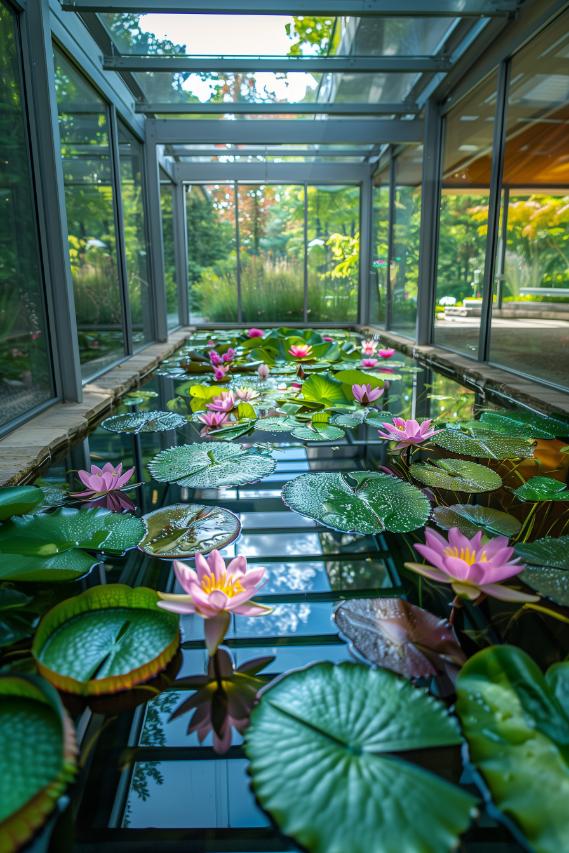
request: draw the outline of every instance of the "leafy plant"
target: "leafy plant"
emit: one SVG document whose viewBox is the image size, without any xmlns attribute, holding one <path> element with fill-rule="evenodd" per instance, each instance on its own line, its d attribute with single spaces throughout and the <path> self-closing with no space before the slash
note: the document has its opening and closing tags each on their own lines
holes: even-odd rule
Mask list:
<svg viewBox="0 0 569 853">
<path fill-rule="evenodd" d="M 103 428 L 112 432 L 132 434 L 161 432 L 180 428 L 187 425 L 187 419 L 181 415 L 173 412 L 149 411 L 142 411 L 113 416 L 104 420 L 101 424 Z"/>
<path fill-rule="evenodd" d="M 553 501 L 569 501 L 569 491 L 564 483 L 550 477 L 540 476 L 536 476 L 530 478 L 521 486 L 514 490 L 514 494 L 521 500 L 530 502 Z"/>
<path fill-rule="evenodd" d="M 212 550 L 226 547 L 237 538 L 241 530 L 241 524 L 238 517 L 230 511 L 221 507 L 212 507 L 193 504 L 178 504 L 161 508 L 142 517 L 147 533 L 138 546 L 145 553 L 164 558 L 178 558 L 192 556 L 196 553 L 208 553 Z"/>
<path fill-rule="evenodd" d="M 489 507 L 473 504 L 455 504 L 450 506 L 442 506 L 433 508 L 433 518 L 439 527 L 447 530 L 456 526 L 461 532 L 468 536 L 473 536 L 479 529 L 492 536 L 501 535 L 511 538 L 519 532 L 521 524 L 516 518 L 508 513 Z"/>
<path fill-rule="evenodd" d="M 502 485 L 502 478 L 491 469 L 480 464 L 457 459 L 446 459 L 433 461 L 415 463 L 410 466 L 410 472 L 413 478 L 430 487 L 470 493 L 478 493 L 495 490 Z"/>
<path fill-rule="evenodd" d="M 152 459 L 148 466 L 153 477 L 160 482 L 172 482 L 192 488 L 215 488 L 220 486 L 240 485 L 256 481 L 272 473 L 276 466 L 276 462 L 267 449 L 259 444 L 246 447 L 228 442 L 219 442 L 214 445 L 196 444 L 182 445 L 164 450 Z"/>
</svg>

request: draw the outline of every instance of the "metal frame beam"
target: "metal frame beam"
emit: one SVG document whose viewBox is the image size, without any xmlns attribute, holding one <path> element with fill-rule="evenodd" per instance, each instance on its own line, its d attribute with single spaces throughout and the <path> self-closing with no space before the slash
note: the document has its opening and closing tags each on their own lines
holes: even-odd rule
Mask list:
<svg viewBox="0 0 569 853">
<path fill-rule="evenodd" d="M 146 210 L 149 238 L 149 255 L 151 275 L 151 286 L 154 320 L 154 339 L 159 342 L 167 341 L 168 335 L 167 310 L 164 268 L 164 255 L 160 197 L 160 180 L 156 141 L 152 133 L 152 128 L 147 127 L 146 137 L 144 145 L 144 179 Z"/>
<path fill-rule="evenodd" d="M 148 119 L 146 125 L 147 133 L 152 133 L 156 142 L 166 144 L 214 144 L 219 143 L 252 145 L 275 144 L 337 144 L 355 144 L 398 143 L 421 142 L 423 137 L 423 122 L 418 119 L 411 120 L 368 119 L 349 121 L 340 119 L 322 120 L 254 120 L 238 119 L 234 120 Z"/>
<path fill-rule="evenodd" d="M 189 292 L 188 267 L 187 227 L 186 210 L 186 200 L 185 189 L 182 183 L 178 182 L 175 187 L 174 194 L 174 240 L 176 275 L 176 279 L 178 287 L 179 317 L 182 325 L 189 325 L 189 301 L 188 296 Z"/>
<path fill-rule="evenodd" d="M 444 72 L 450 70 L 452 63 L 448 58 L 436 56 L 357 56 L 293 57 L 241 56 L 168 56 L 111 54 L 103 57 L 103 69 L 124 72 L 153 72 L 180 73 L 184 72 L 205 73 L 225 73 L 249 71 L 283 73 L 403 73 Z"/>
<path fill-rule="evenodd" d="M 201 183 L 243 181 L 301 184 L 306 182 L 339 184 L 344 183 L 357 183 L 363 180 L 370 170 L 368 164 L 282 163 L 204 163 L 178 163 L 175 167 L 176 182 Z"/>
<path fill-rule="evenodd" d="M 317 157 L 351 158 L 358 157 L 362 158 L 371 156 L 373 152 L 371 148 L 340 148 L 326 147 L 322 148 L 316 147 L 290 148 L 277 146 L 271 147 L 252 147 L 228 148 L 212 147 L 196 148 L 181 145 L 172 147 L 169 152 L 173 157 L 201 158 L 206 157 Z"/>
<path fill-rule="evenodd" d="M 498 17 L 515 13 L 520 0 L 285 0 L 203 0 L 161 0 L 160 13 L 226 14 L 253 15 L 298 15 L 363 16 L 461 17 L 476 16 Z M 65 11 L 119 12 L 157 12 L 156 0 L 63 0 L 62 7 Z"/>
<path fill-rule="evenodd" d="M 114 202 L 113 206 L 115 219 L 116 246 L 119 274 L 119 280 L 123 328 L 123 338 L 126 355 L 131 355 L 133 351 L 133 335 L 129 296 L 127 262 L 125 244 L 125 228 L 120 169 L 120 158 L 118 138 L 118 127 L 116 107 L 112 103 L 108 109 L 110 134 L 112 183 Z"/>
<path fill-rule="evenodd" d="M 202 115 L 228 115 L 232 114 L 245 115 L 332 115 L 365 116 L 416 115 L 421 109 L 414 103 L 399 102 L 395 103 L 327 103 L 323 102 L 315 103 L 292 102 L 288 103 L 279 102 L 261 103 L 239 102 L 207 103 L 167 103 L 152 102 L 136 104 L 136 112 L 141 114 Z"/>
<path fill-rule="evenodd" d="M 438 102 L 428 101 L 425 120 L 425 136 L 423 160 L 419 254 L 420 259 L 418 285 L 416 340 L 418 345 L 430 344 L 432 339 L 434 315 L 436 279 L 437 246 L 439 214 L 440 180 L 442 152 L 442 119 Z"/>
</svg>

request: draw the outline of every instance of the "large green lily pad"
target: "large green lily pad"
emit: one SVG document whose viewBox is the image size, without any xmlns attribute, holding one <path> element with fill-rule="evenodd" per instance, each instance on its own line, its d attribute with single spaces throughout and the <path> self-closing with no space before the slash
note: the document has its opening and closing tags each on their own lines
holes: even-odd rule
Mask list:
<svg viewBox="0 0 569 853">
<path fill-rule="evenodd" d="M 432 438 L 432 442 L 439 447 L 452 452 L 479 458 L 498 459 L 511 459 L 532 457 L 534 453 L 534 442 L 525 438 L 506 436 L 496 433 L 489 432 L 483 433 L 477 431 L 474 436 L 457 429 L 444 429 Z"/>
<path fill-rule="evenodd" d="M 22 515 L 31 513 L 42 503 L 44 495 L 42 489 L 36 486 L 19 486 L 13 487 L 0 488 L 0 521 L 4 521 L 9 518 L 15 515 Z"/>
<path fill-rule="evenodd" d="M 547 566 L 542 566 L 528 565 L 519 576 L 526 584 L 542 596 L 546 597 L 558 604 L 565 607 L 569 606 L 569 572 Z"/>
<path fill-rule="evenodd" d="M 267 689 L 253 711 L 245 739 L 245 753 L 250 760 L 253 791 L 282 831 L 311 853 L 385 853 L 389 851 L 420 851 L 424 853 L 442 853 L 456 848 L 460 834 L 468 827 L 476 802 L 470 794 L 405 759 L 405 753 L 460 744 L 459 728 L 441 703 L 386 670 L 375 670 L 363 665 L 319 663 L 285 676 Z"/>
<path fill-rule="evenodd" d="M 336 426 L 326 423 L 322 423 L 312 422 L 311 424 L 301 425 L 297 426 L 292 432 L 292 436 L 301 440 L 314 442 L 323 441 L 335 441 L 344 438 L 345 434 L 343 430 Z"/>
<path fill-rule="evenodd" d="M 557 537 L 547 537 L 527 543 L 518 543 L 516 546 L 516 554 L 521 558 L 524 563 L 529 563 L 541 566 L 549 566 L 568 571 L 569 573 L 569 535 Z"/>
<path fill-rule="evenodd" d="M 427 462 L 415 463 L 410 466 L 410 473 L 416 480 L 430 487 L 470 493 L 479 493 L 498 489 L 502 484 L 501 477 L 491 469 L 480 464 L 457 459 L 445 459 Z"/>
<path fill-rule="evenodd" d="M 148 466 L 153 478 L 161 482 L 169 482 L 192 488 L 217 488 L 221 486 L 234 486 L 257 481 L 272 473 L 277 465 L 268 448 L 259 445 L 243 446 L 237 443 L 220 442 L 213 445 L 202 443 L 188 444 L 170 448 L 161 452 L 151 460 Z"/>
<path fill-rule="evenodd" d="M 187 425 L 187 419 L 181 415 L 171 411 L 140 411 L 113 416 L 104 420 L 100 425 L 106 430 L 117 433 L 137 434 L 142 433 L 152 433 L 173 430 Z"/>
<path fill-rule="evenodd" d="M 569 730 L 569 698 L 566 688 L 569 671 L 569 662 L 551 666 L 545 676 L 528 655 L 518 648 L 506 645 L 491 647 L 477 653 L 465 664 L 457 680 L 457 709 L 469 747 L 471 760 L 484 779 L 498 808 L 518 825 L 525 836 L 528 847 L 540 853 L 556 853 L 567 848 L 569 837 L 569 769 L 568 756 Z"/>
<path fill-rule="evenodd" d="M 564 483 L 550 477 L 542 476 L 535 476 L 530 478 L 521 486 L 514 490 L 514 494 L 521 500 L 529 502 L 554 501 L 569 501 L 569 490 Z"/>
<path fill-rule="evenodd" d="M 2 553 L 0 561 L 0 581 L 39 583 L 63 582 L 77 579 L 87 573 L 97 564 L 97 560 L 89 554 L 77 548 L 72 549 L 49 556 L 9 553 Z"/>
<path fill-rule="evenodd" d="M 500 411 L 488 411 L 481 414 L 480 422 L 484 426 L 511 436 L 521 436 L 530 438 L 554 439 L 552 438 L 569 436 L 569 423 L 556 417 L 541 415 L 528 411 L 502 410 Z"/>
<path fill-rule="evenodd" d="M 32 653 L 41 674 L 57 687 L 63 690 L 84 695 L 101 695 L 128 689 L 153 677 L 167 665 L 177 651 L 179 640 L 179 616 L 157 607 L 158 597 L 156 591 L 142 587 L 134 589 L 121 584 L 92 587 L 80 595 L 63 601 L 48 612 L 42 620 L 33 641 Z"/>
<path fill-rule="evenodd" d="M 72 724 L 56 691 L 44 680 L 33 676 L 6 673 L 0 675 L 0 850 L 4 853 L 13 853 L 22 847 L 43 824 L 54 808 L 58 799 L 74 776 L 76 768 L 76 743 Z"/>
<path fill-rule="evenodd" d="M 447 507 L 443 506 L 437 507 L 433 510 L 433 517 L 438 526 L 447 530 L 455 527 L 471 538 L 477 531 L 481 530 L 492 536 L 501 535 L 510 538 L 519 532 L 521 525 L 520 521 L 510 514 L 493 508 L 479 505 L 463 504 L 456 504 Z"/>
<path fill-rule="evenodd" d="M 312 374 L 303 382 L 302 389 L 302 396 L 306 401 L 318 403 L 324 406 L 329 407 L 337 403 L 344 403 L 346 399 L 343 388 L 342 383 L 329 375 Z"/>
<path fill-rule="evenodd" d="M 241 530 L 240 520 L 235 514 L 224 508 L 190 503 L 168 506 L 157 510 L 144 516 L 143 520 L 147 533 L 138 546 L 144 553 L 165 558 L 179 558 L 192 556 L 196 553 L 206 554 L 215 549 L 221 549 L 232 543 L 238 536 Z"/>
<path fill-rule="evenodd" d="M 290 508 L 327 526 L 344 532 L 377 533 L 387 530 L 395 532 L 408 532 L 424 526 L 430 514 L 430 502 L 419 489 L 403 480 L 386 474 L 370 471 L 355 471 L 347 473 L 310 473 L 304 474 L 286 483 L 282 491 L 283 500 Z"/>
</svg>

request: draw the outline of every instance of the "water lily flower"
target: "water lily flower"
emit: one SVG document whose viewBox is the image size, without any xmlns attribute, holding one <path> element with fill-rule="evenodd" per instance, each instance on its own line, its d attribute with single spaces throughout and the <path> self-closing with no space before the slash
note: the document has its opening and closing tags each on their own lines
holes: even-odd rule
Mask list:
<svg viewBox="0 0 569 853">
<path fill-rule="evenodd" d="M 210 361 L 213 366 L 220 366 L 223 362 L 222 358 L 216 350 L 212 350 L 208 353 Z"/>
<path fill-rule="evenodd" d="M 312 345 L 302 344 L 300 345 L 293 345 L 289 348 L 288 352 L 295 358 L 299 359 L 308 358 L 312 356 Z"/>
<path fill-rule="evenodd" d="M 378 353 L 379 356 L 384 359 L 388 359 L 390 358 L 395 354 L 396 350 L 393 348 L 385 348 L 379 350 Z"/>
<path fill-rule="evenodd" d="M 248 338 L 260 338 L 264 337 L 264 330 L 257 328 L 253 328 L 248 329 L 246 333 Z"/>
<path fill-rule="evenodd" d="M 225 425 L 228 420 L 228 414 L 221 411 L 210 411 L 198 415 L 198 420 L 202 422 L 208 429 L 216 429 Z"/>
<path fill-rule="evenodd" d="M 388 440 L 394 440 L 398 442 L 396 449 L 403 449 L 407 447 L 418 445 L 436 435 L 440 430 L 431 429 L 432 419 L 426 419 L 419 424 L 415 419 L 393 418 L 393 424 L 385 422 L 381 425 L 385 432 L 378 431 L 379 437 Z"/>
<path fill-rule="evenodd" d="M 214 347 L 215 346 L 215 342 L 214 340 L 210 340 L 206 342 L 206 346 L 210 347 Z"/>
<path fill-rule="evenodd" d="M 252 617 L 264 615 L 272 609 L 252 601 L 265 572 L 264 568 L 247 571 L 247 559 L 241 554 L 226 565 L 218 550 L 213 550 L 207 558 L 197 552 L 195 556 L 196 571 L 190 568 L 180 561 L 174 561 L 173 566 L 176 577 L 186 594 L 169 594 L 160 592 L 158 606 L 167 610 L 184 615 L 198 613 L 205 621 L 205 640 L 209 655 L 214 655 L 229 626 L 231 613 Z"/>
<path fill-rule="evenodd" d="M 227 363 L 232 361 L 235 358 L 236 354 L 236 350 L 232 348 L 230 348 L 223 354 L 222 358 L 223 362 Z"/>
<path fill-rule="evenodd" d="M 374 388 L 369 384 L 363 384 L 361 385 L 355 384 L 351 386 L 354 399 L 362 405 L 368 405 L 376 400 L 383 395 L 385 389 L 378 387 Z"/>
<path fill-rule="evenodd" d="M 270 374 L 270 370 L 268 366 L 264 363 L 262 363 L 257 370 L 258 375 L 261 380 L 266 380 Z"/>
<path fill-rule="evenodd" d="M 323 341 L 328 342 L 333 342 L 334 340 L 332 337 L 328 336 L 323 336 L 322 339 Z"/>
<path fill-rule="evenodd" d="M 526 568 L 518 559 L 512 559 L 515 549 L 509 546 L 507 537 L 499 536 L 489 540 L 484 540 L 482 531 L 477 532 L 471 540 L 456 528 L 449 529 L 448 539 L 428 527 L 425 532 L 426 536 L 426 544 L 414 544 L 415 549 L 428 560 L 429 564 L 405 563 L 406 567 L 430 579 L 450 585 L 457 596 L 474 601 L 484 594 L 503 601 L 520 602 L 530 602 L 539 600 L 539 596 L 527 594 L 504 586 L 501 582 L 517 575 Z"/>
<path fill-rule="evenodd" d="M 363 358 L 360 363 L 362 367 L 367 368 L 372 368 L 376 367 L 379 363 L 377 359 L 373 358 Z"/>
<path fill-rule="evenodd" d="M 77 471 L 78 477 L 86 488 L 86 490 L 78 493 L 71 493 L 72 497 L 87 498 L 97 498 L 115 491 L 119 491 L 129 482 L 133 475 L 135 469 L 131 468 L 123 473 L 121 462 L 116 467 L 109 463 L 105 463 L 102 468 L 92 464 L 90 471 L 82 470 Z"/>
<path fill-rule="evenodd" d="M 220 395 L 212 399 L 211 402 L 207 403 L 207 409 L 212 411 L 228 413 L 235 407 L 235 400 L 231 391 L 222 391 Z"/>
<path fill-rule="evenodd" d="M 246 387 L 238 388 L 234 393 L 236 399 L 243 401 L 250 401 L 256 399 L 260 396 L 258 391 L 252 388 Z"/>
<path fill-rule="evenodd" d="M 367 356 L 371 356 L 375 355 L 378 345 L 376 341 L 370 339 L 362 342 L 361 349 L 362 353 Z"/>
<path fill-rule="evenodd" d="M 229 371 L 229 366 L 220 366 L 214 368 L 214 381 L 223 381 L 226 377 L 226 375 Z"/>
</svg>

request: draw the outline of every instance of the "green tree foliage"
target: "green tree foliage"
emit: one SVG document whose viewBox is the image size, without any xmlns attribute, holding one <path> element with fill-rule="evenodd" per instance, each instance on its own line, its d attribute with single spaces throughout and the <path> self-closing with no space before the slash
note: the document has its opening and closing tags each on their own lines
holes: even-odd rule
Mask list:
<svg viewBox="0 0 569 853">
<path fill-rule="evenodd" d="M 294 40 L 289 50 L 289 55 L 294 56 L 303 55 L 306 47 L 310 48 L 309 54 L 326 55 L 329 51 L 335 26 L 335 18 L 331 17 L 299 16 L 295 16 L 292 23 L 287 23 L 285 27 L 288 37 Z"/>
</svg>

